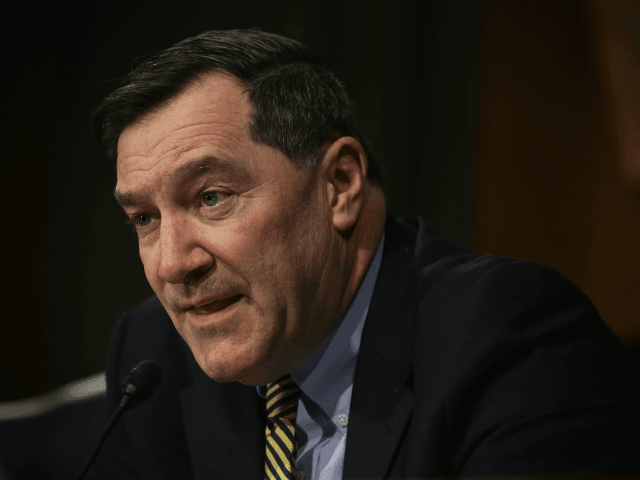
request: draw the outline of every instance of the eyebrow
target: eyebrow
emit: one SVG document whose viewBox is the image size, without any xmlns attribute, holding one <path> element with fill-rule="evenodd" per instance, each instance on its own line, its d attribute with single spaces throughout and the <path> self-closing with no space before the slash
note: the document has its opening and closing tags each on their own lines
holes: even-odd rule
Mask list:
<svg viewBox="0 0 640 480">
<path fill-rule="evenodd" d="M 170 184 L 174 186 L 178 184 L 192 182 L 201 177 L 212 173 L 216 173 L 222 175 L 231 175 L 241 182 L 250 179 L 251 175 L 243 169 L 238 167 L 236 163 L 209 155 L 195 158 L 186 162 L 167 174 Z M 128 192 L 118 192 L 117 187 L 114 191 L 114 197 L 120 206 L 124 207 L 137 205 L 143 203 L 148 198 L 149 194 L 148 189 L 135 190 Z"/>
</svg>

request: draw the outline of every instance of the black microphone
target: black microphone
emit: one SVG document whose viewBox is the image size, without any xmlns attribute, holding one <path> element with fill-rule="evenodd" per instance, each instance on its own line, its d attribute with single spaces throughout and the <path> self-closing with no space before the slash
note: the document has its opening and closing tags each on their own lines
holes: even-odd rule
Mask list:
<svg viewBox="0 0 640 480">
<path fill-rule="evenodd" d="M 162 372 L 159 366 L 152 361 L 146 360 L 138 364 L 125 378 L 121 387 L 120 392 L 122 396 L 118 406 L 112 415 L 104 432 L 90 456 L 82 471 L 77 478 L 77 480 L 82 480 L 88 472 L 107 436 L 126 408 L 137 406 L 149 398 L 159 384 L 162 378 Z"/>
</svg>

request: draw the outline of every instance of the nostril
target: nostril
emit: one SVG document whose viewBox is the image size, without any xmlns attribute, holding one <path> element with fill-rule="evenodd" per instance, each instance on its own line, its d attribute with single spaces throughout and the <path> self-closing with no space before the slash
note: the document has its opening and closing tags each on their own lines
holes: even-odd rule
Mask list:
<svg viewBox="0 0 640 480">
<path fill-rule="evenodd" d="M 207 273 L 210 269 L 210 266 L 204 265 L 189 272 L 185 278 L 184 283 L 188 285 L 188 286 L 192 286 L 198 283 Z"/>
</svg>

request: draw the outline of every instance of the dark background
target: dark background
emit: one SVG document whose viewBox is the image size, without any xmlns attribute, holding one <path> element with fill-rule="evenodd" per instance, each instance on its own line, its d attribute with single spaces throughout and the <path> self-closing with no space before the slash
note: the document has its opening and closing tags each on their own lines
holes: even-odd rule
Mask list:
<svg viewBox="0 0 640 480">
<path fill-rule="evenodd" d="M 0 402 L 30 396 L 104 369 L 111 330 L 120 315 L 152 293 L 139 260 L 136 241 L 112 196 L 116 169 L 89 134 L 90 111 L 140 59 L 205 30 L 255 27 L 294 38 L 308 45 L 345 84 L 384 170 L 389 210 L 395 215 L 422 214 L 446 235 L 469 249 L 533 259 L 557 267 L 587 292 L 612 328 L 628 343 L 640 336 L 639 311 L 630 293 L 622 291 L 623 314 L 607 308 L 614 303 L 595 279 L 606 280 L 593 261 L 612 249 L 606 240 L 597 241 L 593 206 L 600 204 L 592 185 L 603 185 L 603 174 L 594 165 L 618 165 L 618 145 L 603 67 L 597 44 L 596 7 L 587 2 L 539 2 L 545 6 L 525 7 L 490 1 L 446 2 L 213 1 L 209 2 L 89 2 L 59 5 L 45 2 L 14 4 L 14 14 L 2 16 L 0 194 L 2 202 L 2 326 L 0 333 Z M 639 257 L 627 256 L 619 260 L 626 268 L 609 276 L 633 291 Z M 620 202 L 638 224 L 637 186 L 634 182 L 618 189 L 614 173 L 611 188 L 627 192 Z M 615 225 L 607 230 L 618 240 L 626 234 L 628 250 L 640 241 L 640 231 L 618 232 Z M 559 218 L 556 195 L 577 199 Z M 599 151 L 587 142 L 595 138 L 603 139 Z M 553 130 L 553 143 L 540 128 Z M 578 167 L 570 162 L 580 150 Z M 601 117 L 602 124 L 583 123 Z"/>
</svg>

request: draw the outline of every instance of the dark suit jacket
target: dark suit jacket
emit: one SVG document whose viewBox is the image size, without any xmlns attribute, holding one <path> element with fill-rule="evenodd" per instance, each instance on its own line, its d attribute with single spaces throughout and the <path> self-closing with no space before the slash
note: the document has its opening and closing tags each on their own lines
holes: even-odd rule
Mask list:
<svg viewBox="0 0 640 480">
<path fill-rule="evenodd" d="M 640 369 L 614 333 L 603 323 L 591 302 L 572 282 L 550 267 L 502 256 L 472 254 L 444 238 L 425 220 L 415 217 L 400 220 L 388 219 L 382 263 L 363 333 L 355 374 L 344 463 L 343 478 L 413 478 L 497 475 L 620 473 L 640 473 Z M 118 403 L 118 388 L 129 370 L 142 360 L 155 360 L 163 369 L 164 377 L 156 392 L 147 402 L 125 413 L 105 445 L 93 472 L 96 478 L 264 479 L 265 404 L 254 388 L 237 383 L 220 384 L 206 377 L 155 297 L 123 317 L 114 330 L 107 370 L 109 411 Z"/>
</svg>

